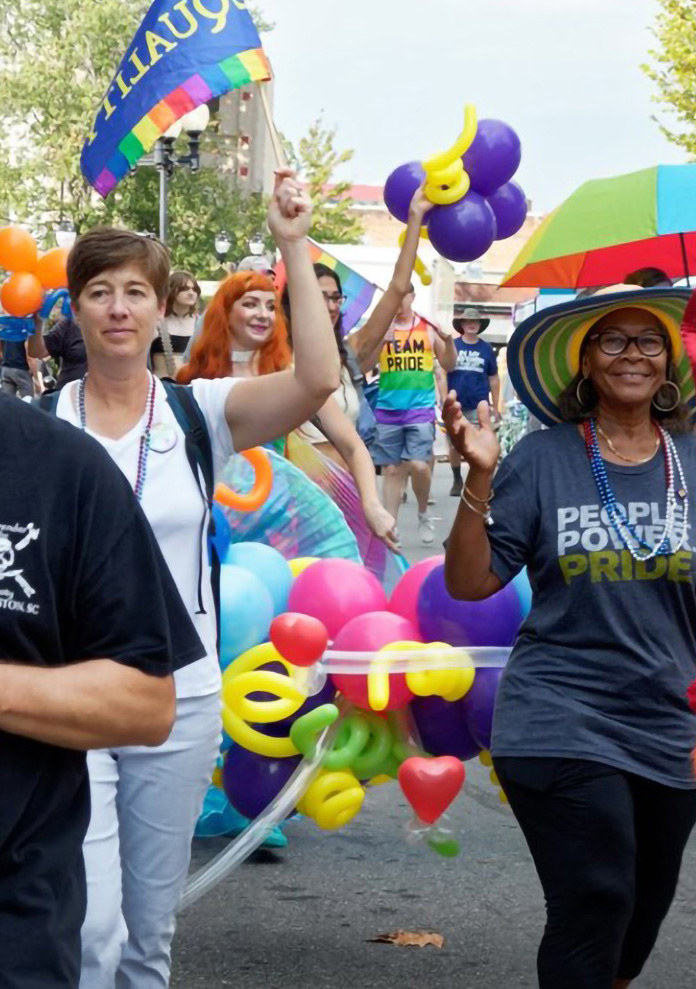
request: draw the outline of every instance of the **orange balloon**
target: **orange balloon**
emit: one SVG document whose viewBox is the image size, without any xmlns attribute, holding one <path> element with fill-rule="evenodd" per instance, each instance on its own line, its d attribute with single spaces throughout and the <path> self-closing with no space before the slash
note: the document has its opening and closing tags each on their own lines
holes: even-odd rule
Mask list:
<svg viewBox="0 0 696 989">
<path fill-rule="evenodd" d="M 67 260 L 70 249 L 64 248 L 54 248 L 41 256 L 38 261 L 35 273 L 45 290 L 55 290 L 67 287 Z"/>
<path fill-rule="evenodd" d="M 12 316 L 23 317 L 33 314 L 39 310 L 43 302 L 44 292 L 39 279 L 33 274 L 27 272 L 13 273 L 0 289 L 0 302 L 5 312 Z"/>
<path fill-rule="evenodd" d="M 25 230 L 18 227 L 11 226 L 0 229 L 0 266 L 11 272 L 34 272 L 38 259 L 38 250 L 34 238 Z"/>
<path fill-rule="evenodd" d="M 255 472 L 255 481 L 251 490 L 246 495 L 235 492 L 223 483 L 218 483 L 215 489 L 214 499 L 221 504 L 240 512 L 252 513 L 259 510 L 269 497 L 273 482 L 273 471 L 271 462 L 266 451 L 259 447 L 240 453 L 251 465 Z"/>
</svg>

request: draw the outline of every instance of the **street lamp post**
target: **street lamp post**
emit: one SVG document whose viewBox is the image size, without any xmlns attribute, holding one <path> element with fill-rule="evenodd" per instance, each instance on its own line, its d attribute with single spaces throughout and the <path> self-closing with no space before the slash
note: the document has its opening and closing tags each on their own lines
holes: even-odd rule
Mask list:
<svg viewBox="0 0 696 989">
<path fill-rule="evenodd" d="M 70 220 L 62 219 L 55 231 L 56 242 L 58 247 L 70 249 L 74 245 L 77 235 L 75 228 Z"/>
<path fill-rule="evenodd" d="M 154 164 L 159 172 L 159 238 L 165 244 L 168 239 L 168 184 L 176 166 L 189 167 L 193 173 L 200 169 L 200 139 L 210 120 L 210 112 L 207 105 L 203 104 L 173 124 L 157 142 L 154 149 Z M 189 144 L 189 154 L 181 156 L 175 156 L 174 146 L 182 131 L 186 133 Z"/>
<path fill-rule="evenodd" d="M 216 257 L 222 267 L 223 266 L 231 248 L 232 242 L 230 235 L 223 231 L 216 236 L 215 241 L 215 251 Z"/>
</svg>

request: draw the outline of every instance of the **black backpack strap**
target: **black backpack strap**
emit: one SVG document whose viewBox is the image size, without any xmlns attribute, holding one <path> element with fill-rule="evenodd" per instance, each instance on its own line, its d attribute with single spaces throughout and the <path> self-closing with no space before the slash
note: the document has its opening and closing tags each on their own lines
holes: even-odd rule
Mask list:
<svg viewBox="0 0 696 989">
<path fill-rule="evenodd" d="M 35 405 L 43 411 L 55 416 L 57 413 L 57 408 L 60 395 L 60 391 L 43 392 L 39 397 L 32 400 L 32 405 Z"/>
<path fill-rule="evenodd" d="M 178 384 L 168 379 L 162 379 L 169 405 L 185 436 L 185 449 L 187 458 L 199 486 L 201 475 L 204 483 L 201 493 L 208 509 L 208 544 L 212 547 L 211 552 L 212 585 L 219 628 L 219 589 L 220 561 L 211 540 L 215 533 L 215 525 L 212 509 L 214 489 L 214 467 L 211 441 L 203 414 L 189 386 Z M 199 566 L 198 595 L 198 614 L 205 614 L 202 592 L 203 556 L 201 551 Z M 203 539 L 203 531 L 201 531 L 201 546 Z"/>
</svg>

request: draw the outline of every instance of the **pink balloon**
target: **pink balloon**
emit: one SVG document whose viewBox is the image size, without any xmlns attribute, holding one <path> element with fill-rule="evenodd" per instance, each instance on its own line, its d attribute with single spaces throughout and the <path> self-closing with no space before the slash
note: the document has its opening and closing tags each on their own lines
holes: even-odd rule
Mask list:
<svg viewBox="0 0 696 989">
<path fill-rule="evenodd" d="M 360 565 L 351 561 L 339 559 L 325 559 L 313 564 L 297 577 L 291 588 L 287 611 L 309 615 L 323 622 L 331 639 L 335 639 L 343 627 L 353 619 L 369 612 L 387 611 L 387 598 L 378 579 Z"/>
<path fill-rule="evenodd" d="M 348 623 L 337 636 L 331 650 L 349 652 L 376 652 L 386 646 L 399 641 L 423 641 L 416 625 L 401 616 L 385 611 L 380 611 L 362 615 Z M 370 710 L 367 676 L 352 674 L 332 674 L 331 679 L 336 687 L 349 700 L 362 709 Z M 406 683 L 405 674 L 393 674 L 389 676 L 390 695 L 386 710 L 395 710 L 406 706 L 414 697 Z"/>
<path fill-rule="evenodd" d="M 421 586 L 428 575 L 435 567 L 444 563 L 444 555 L 437 555 L 421 561 L 408 569 L 404 574 L 394 589 L 389 604 L 389 610 L 409 620 L 418 628 L 417 604 Z"/>
</svg>

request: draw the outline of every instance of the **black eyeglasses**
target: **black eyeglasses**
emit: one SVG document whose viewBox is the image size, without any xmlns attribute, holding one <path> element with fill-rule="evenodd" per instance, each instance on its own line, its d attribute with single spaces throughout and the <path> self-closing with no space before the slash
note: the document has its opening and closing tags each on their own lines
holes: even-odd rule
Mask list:
<svg viewBox="0 0 696 989">
<path fill-rule="evenodd" d="M 608 356 L 618 356 L 626 352 L 633 342 L 642 356 L 649 357 L 657 357 L 665 351 L 667 344 L 667 340 L 662 334 L 655 332 L 648 332 L 635 336 L 630 336 L 625 333 L 614 330 L 609 330 L 604 332 L 592 334 L 589 341 L 596 341 L 602 353 Z"/>
<path fill-rule="evenodd" d="M 329 295 L 323 293 L 323 296 L 326 303 L 331 303 L 337 305 L 342 305 L 346 300 L 346 296 L 341 294 L 336 293 Z"/>
</svg>

